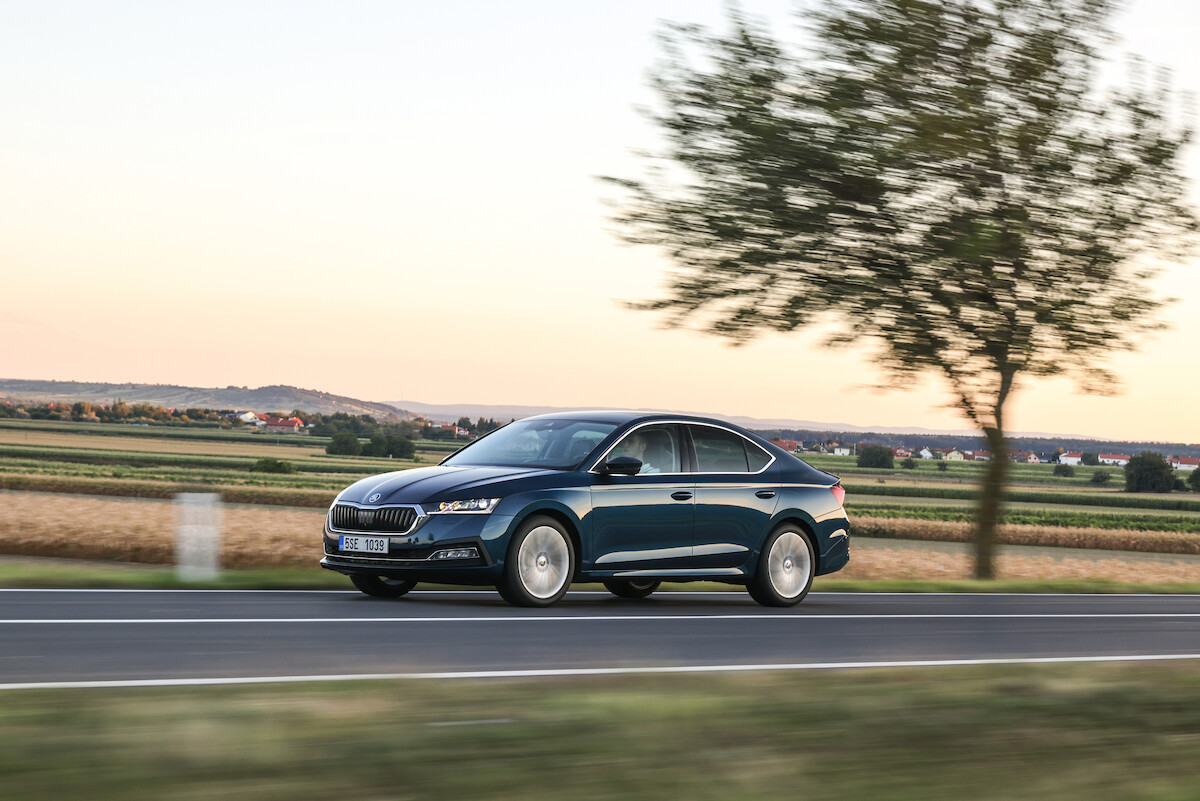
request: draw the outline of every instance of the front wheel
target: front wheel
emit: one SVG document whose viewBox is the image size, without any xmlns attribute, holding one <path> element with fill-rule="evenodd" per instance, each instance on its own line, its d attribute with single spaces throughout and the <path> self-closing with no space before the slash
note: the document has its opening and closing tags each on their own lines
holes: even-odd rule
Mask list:
<svg viewBox="0 0 1200 801">
<path fill-rule="evenodd" d="M 616 596 L 635 599 L 646 598 L 659 588 L 661 581 L 655 580 L 640 581 L 620 580 L 611 579 L 603 581 L 604 587 Z"/>
<path fill-rule="evenodd" d="M 784 525 L 774 531 L 764 543 L 755 575 L 747 587 L 753 599 L 764 606 L 789 607 L 798 604 L 810 589 L 815 573 L 815 553 L 810 537 L 804 530 L 792 525 Z"/>
<path fill-rule="evenodd" d="M 396 598 L 404 595 L 416 586 L 416 582 L 404 579 L 389 578 L 384 576 L 362 575 L 350 575 L 351 581 L 357 589 L 369 596 L 384 598 Z"/>
<path fill-rule="evenodd" d="M 513 537 L 508 549 L 503 575 L 497 589 L 505 600 L 516 606 L 543 607 L 552 605 L 565 595 L 574 572 L 575 556 L 571 538 L 561 523 L 550 517 L 534 517 L 524 523 Z"/>
</svg>

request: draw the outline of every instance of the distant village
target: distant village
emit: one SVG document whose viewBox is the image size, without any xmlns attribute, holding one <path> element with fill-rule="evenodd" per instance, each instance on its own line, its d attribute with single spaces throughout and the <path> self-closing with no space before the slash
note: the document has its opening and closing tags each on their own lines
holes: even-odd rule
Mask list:
<svg viewBox="0 0 1200 801">
<path fill-rule="evenodd" d="M 1093 464 L 1123 467 L 1132 459 L 1132 454 L 1100 453 L 1091 454 L 1080 451 L 1069 451 L 1059 448 L 1051 452 L 1039 452 L 1015 449 L 1008 452 L 1008 459 L 1013 462 L 1033 464 L 1062 464 L 1076 466 L 1083 464 Z M 894 447 L 882 446 L 891 451 L 896 459 L 909 459 L 986 462 L 993 460 L 993 454 L 986 450 L 965 450 L 922 447 L 914 450 L 903 446 Z M 812 454 L 831 454 L 837 456 L 854 456 L 864 447 L 876 444 L 864 442 L 849 444 L 830 442 L 808 445 L 799 440 L 773 439 L 774 444 L 797 455 Z M 1175 470 L 1188 471 L 1200 469 L 1200 457 L 1182 457 L 1170 456 L 1166 460 Z"/>
</svg>

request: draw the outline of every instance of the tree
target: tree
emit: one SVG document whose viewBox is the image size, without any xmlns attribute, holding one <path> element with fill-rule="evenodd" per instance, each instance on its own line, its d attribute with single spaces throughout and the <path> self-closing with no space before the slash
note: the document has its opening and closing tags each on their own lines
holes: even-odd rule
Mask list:
<svg viewBox="0 0 1200 801">
<path fill-rule="evenodd" d="M 940 374 L 960 411 L 983 431 L 991 453 L 1006 453 L 1005 410 L 1012 393 L 1031 378 L 1074 371 L 1097 390 L 1109 377 L 1096 365 L 1108 350 L 1133 348 L 1143 331 L 1157 326 L 1144 252 L 1172 261 L 1186 253 L 1196 221 L 1186 202 L 1179 155 L 1190 134 L 1170 121 L 1174 97 L 1135 74 L 1129 88 L 1103 96 L 1092 84 L 1114 3 L 1107 0 L 843 0 L 826 3 L 810 16 L 814 43 L 804 57 L 792 56 L 762 28 L 733 8 L 728 36 L 690 26 L 669 26 L 663 37 L 665 57 L 653 80 L 661 102 L 652 117 L 666 137 L 663 151 L 649 154 L 643 179 L 609 179 L 625 191 L 616 216 L 626 240 L 659 247 L 674 265 L 667 296 L 637 306 L 666 313 L 669 324 L 696 323 L 707 332 L 741 343 L 765 332 L 788 332 L 823 322 L 836 325 L 830 344 L 866 341 L 882 369 L 896 378 Z M 977 577 L 993 577 L 993 549 L 1009 461 L 994 458 L 985 473 L 975 528 Z"/>
<path fill-rule="evenodd" d="M 937 464 L 937 469 L 941 472 L 948 472 L 948 464 L 944 461 L 939 461 Z"/>
<path fill-rule="evenodd" d="M 894 455 L 891 449 L 881 445 L 868 445 L 862 448 L 857 459 L 857 466 L 869 468 L 879 468 L 894 469 Z"/>
<path fill-rule="evenodd" d="M 1083 452 L 1080 460 L 1083 465 L 1092 466 L 1096 466 L 1100 464 L 1099 459 L 1099 454 L 1094 452 Z"/>
<path fill-rule="evenodd" d="M 1072 477 L 1076 474 L 1073 466 L 1066 464 L 1058 464 L 1053 469 L 1053 475 L 1061 477 Z"/>
<path fill-rule="evenodd" d="M 333 435 L 330 442 L 326 447 L 326 453 L 332 455 L 344 455 L 357 456 L 361 455 L 363 450 L 362 445 L 356 434 L 349 432 L 341 432 Z"/>
<path fill-rule="evenodd" d="M 902 469 L 915 470 L 917 467 L 917 463 L 912 457 L 908 457 L 901 462 Z"/>
<path fill-rule="evenodd" d="M 1089 479 L 1091 483 L 1102 485 L 1108 483 L 1111 479 L 1111 472 L 1103 469 L 1094 471 Z"/>
<path fill-rule="evenodd" d="M 1193 492 L 1200 492 L 1200 469 L 1196 469 L 1191 471 L 1186 483 L 1186 484 Z"/>
<path fill-rule="evenodd" d="M 1124 468 L 1125 474 L 1126 492 L 1169 492 L 1175 488 L 1176 481 L 1173 468 L 1161 454 L 1145 451 L 1141 455 L 1132 457 Z"/>
</svg>

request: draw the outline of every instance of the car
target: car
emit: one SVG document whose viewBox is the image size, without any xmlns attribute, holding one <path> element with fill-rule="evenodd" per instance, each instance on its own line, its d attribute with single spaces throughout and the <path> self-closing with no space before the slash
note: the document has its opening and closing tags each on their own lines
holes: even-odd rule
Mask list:
<svg viewBox="0 0 1200 801">
<path fill-rule="evenodd" d="M 692 416 L 615 411 L 549 413 L 512 422 L 464 446 L 436 465 L 363 478 L 340 492 L 330 507 L 324 529 L 322 567 L 345 574 L 367 596 L 400 598 L 419 583 L 495 586 L 506 601 L 517 606 L 544 607 L 559 601 L 573 582 L 599 582 L 617 597 L 646 598 L 664 582 L 713 581 L 746 586 L 755 601 L 767 606 L 790 607 L 805 598 L 815 576 L 834 572 L 848 564 L 850 530 L 841 482 L 755 434 L 727 422 Z"/>
</svg>

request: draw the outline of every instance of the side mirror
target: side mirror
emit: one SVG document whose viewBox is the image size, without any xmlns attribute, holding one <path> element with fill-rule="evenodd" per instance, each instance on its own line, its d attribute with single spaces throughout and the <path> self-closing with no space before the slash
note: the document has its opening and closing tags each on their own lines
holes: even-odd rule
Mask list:
<svg viewBox="0 0 1200 801">
<path fill-rule="evenodd" d="M 602 469 L 603 472 L 610 475 L 624 475 L 628 476 L 637 475 L 641 470 L 643 463 L 638 459 L 628 456 L 620 456 L 607 461 L 603 464 Z"/>
</svg>

